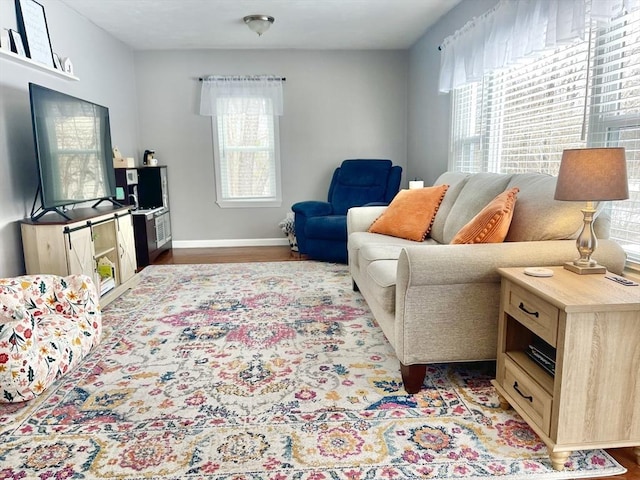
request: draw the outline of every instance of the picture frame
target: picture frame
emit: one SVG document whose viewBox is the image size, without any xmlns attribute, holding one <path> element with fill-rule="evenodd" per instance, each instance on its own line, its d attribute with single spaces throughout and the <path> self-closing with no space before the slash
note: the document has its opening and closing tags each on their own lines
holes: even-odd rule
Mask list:
<svg viewBox="0 0 640 480">
<path fill-rule="evenodd" d="M 26 52 L 24 46 L 21 35 L 15 30 L 9 28 L 9 38 L 10 50 L 18 55 L 22 56 L 26 56 Z"/>
<path fill-rule="evenodd" d="M 57 70 L 65 71 L 64 70 L 62 66 L 60 56 L 56 53 L 54 51 L 54 65 Z"/>
<path fill-rule="evenodd" d="M 3 28 L 0 32 L 0 50 L 4 50 L 11 51 L 10 39 L 9 34 L 9 29 L 7 28 Z"/>
<path fill-rule="evenodd" d="M 51 68 L 55 68 L 54 58 L 45 13 L 44 6 L 34 0 L 15 0 L 16 13 L 18 22 L 18 28 L 22 37 L 23 45 L 26 56 L 39 63 L 41 63 Z"/>
</svg>

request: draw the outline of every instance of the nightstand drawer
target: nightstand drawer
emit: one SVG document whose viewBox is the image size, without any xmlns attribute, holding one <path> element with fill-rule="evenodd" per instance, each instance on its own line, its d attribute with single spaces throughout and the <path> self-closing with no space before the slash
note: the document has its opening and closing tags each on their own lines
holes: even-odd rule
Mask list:
<svg viewBox="0 0 640 480">
<path fill-rule="evenodd" d="M 556 307 L 515 284 L 508 282 L 506 288 L 506 292 L 505 311 L 510 315 L 552 346 L 556 346 L 559 311 Z"/>
<path fill-rule="evenodd" d="M 547 392 L 522 370 L 510 359 L 506 356 L 505 361 L 505 376 L 502 385 L 511 398 L 548 436 L 550 431 L 552 403 L 553 399 L 550 393 Z"/>
</svg>

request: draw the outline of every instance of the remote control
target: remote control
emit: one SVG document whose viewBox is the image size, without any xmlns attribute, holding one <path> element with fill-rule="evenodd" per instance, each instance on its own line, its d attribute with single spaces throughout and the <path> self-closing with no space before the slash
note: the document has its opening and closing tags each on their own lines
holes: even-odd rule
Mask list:
<svg viewBox="0 0 640 480">
<path fill-rule="evenodd" d="M 605 278 L 626 286 L 638 286 L 639 284 L 626 278 L 612 275 L 607 275 L 609 276 L 605 276 Z"/>
</svg>

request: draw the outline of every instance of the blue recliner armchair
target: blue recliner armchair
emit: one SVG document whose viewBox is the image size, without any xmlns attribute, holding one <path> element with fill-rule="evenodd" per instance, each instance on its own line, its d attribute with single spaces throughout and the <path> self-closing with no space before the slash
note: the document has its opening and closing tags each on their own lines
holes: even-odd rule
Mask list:
<svg viewBox="0 0 640 480">
<path fill-rule="evenodd" d="M 349 208 L 366 204 L 387 205 L 398 192 L 401 180 L 402 166 L 393 166 L 391 160 L 371 159 L 353 159 L 343 161 L 340 167 L 335 170 L 329 189 L 327 202 L 319 201 L 305 201 L 294 204 L 291 208 L 295 214 L 294 227 L 299 252 L 312 259 L 340 263 L 347 263 L 347 238 L 346 213 Z"/>
</svg>

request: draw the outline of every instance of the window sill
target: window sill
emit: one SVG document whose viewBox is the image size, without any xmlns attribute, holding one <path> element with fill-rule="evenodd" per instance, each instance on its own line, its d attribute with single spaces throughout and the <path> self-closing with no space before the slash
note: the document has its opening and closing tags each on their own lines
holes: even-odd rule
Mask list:
<svg viewBox="0 0 640 480">
<path fill-rule="evenodd" d="M 625 277 L 628 277 L 636 281 L 640 281 L 640 263 L 633 262 L 627 261 L 623 273 Z"/>
<path fill-rule="evenodd" d="M 220 208 L 258 208 L 269 207 L 267 208 L 279 207 L 283 204 L 281 200 L 219 200 L 215 203 L 217 203 Z"/>
</svg>

